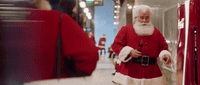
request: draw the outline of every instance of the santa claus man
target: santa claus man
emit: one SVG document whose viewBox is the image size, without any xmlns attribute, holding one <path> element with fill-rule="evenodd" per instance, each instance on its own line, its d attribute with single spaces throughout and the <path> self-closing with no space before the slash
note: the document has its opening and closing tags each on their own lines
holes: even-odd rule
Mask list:
<svg viewBox="0 0 200 85">
<path fill-rule="evenodd" d="M 103 33 L 99 40 L 98 46 L 100 51 L 100 55 L 102 55 L 102 50 L 104 50 L 104 55 L 106 53 L 105 46 L 106 39 L 105 36 L 106 36 L 105 33 Z"/>
<path fill-rule="evenodd" d="M 90 32 L 89 34 L 89 38 L 96 44 L 95 37 L 94 36 L 94 32 Z"/>
<path fill-rule="evenodd" d="M 133 11 L 134 17 L 134 24 L 129 25 L 125 26 L 122 27 L 115 38 L 114 42 L 112 46 L 113 50 L 119 57 L 120 62 L 118 62 L 119 67 L 116 74 L 114 78 L 114 82 L 119 83 L 123 85 L 165 85 L 166 82 L 159 68 L 157 63 L 157 59 L 163 62 L 167 65 L 170 65 L 172 61 L 171 54 L 168 49 L 168 44 L 167 44 L 165 39 L 158 29 L 155 28 L 151 22 L 152 11 L 150 7 L 145 5 L 138 5 L 140 6 L 135 6 Z"/>
</svg>

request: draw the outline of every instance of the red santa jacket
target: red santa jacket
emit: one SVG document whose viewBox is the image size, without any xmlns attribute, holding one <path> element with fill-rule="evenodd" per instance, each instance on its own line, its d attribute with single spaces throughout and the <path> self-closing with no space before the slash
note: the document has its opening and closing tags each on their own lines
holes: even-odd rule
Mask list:
<svg viewBox="0 0 200 85">
<path fill-rule="evenodd" d="M 56 66 L 55 61 L 56 63 L 56 46 L 58 34 L 59 25 L 59 21 L 61 14 L 61 12 L 50 10 L 52 11 L 39 10 L 36 9 L 32 10 L 28 10 L 24 11 L 26 20 L 22 22 L 1 22 L 2 31 L 4 32 L 1 37 L 2 37 L 0 46 L 1 48 L 1 62 L 4 68 L 0 68 L 3 72 L 3 76 L 2 81 L 9 82 L 26 82 L 38 80 L 48 79 L 52 79 L 54 75 Z M 64 69 L 64 63 L 63 58 L 67 56 L 73 56 L 76 71 L 84 73 L 77 76 L 86 76 L 91 75 L 95 68 L 98 60 L 98 49 L 85 33 L 82 29 L 68 14 L 64 14 L 63 19 L 62 17 L 61 34 L 63 55 L 61 58 L 61 77 L 68 77 L 67 69 Z"/>
<path fill-rule="evenodd" d="M 101 49 L 105 49 L 105 44 L 106 40 L 105 36 L 101 36 L 99 40 L 98 47 Z"/>
<path fill-rule="evenodd" d="M 149 36 L 139 36 L 135 31 L 133 27 L 133 25 L 129 25 L 122 27 L 120 31 L 118 33 L 116 37 L 112 46 L 114 52 L 118 55 L 119 55 L 119 59 L 123 62 L 117 64 L 120 65 L 117 70 L 118 72 L 116 76 L 117 78 L 121 78 L 119 79 L 113 79 L 115 80 L 119 80 L 120 82 L 125 81 L 123 82 L 130 80 L 129 77 L 133 79 L 148 79 L 157 78 L 162 76 L 162 74 L 157 64 L 153 65 L 148 65 L 147 67 L 143 67 L 141 64 L 131 63 L 130 62 L 132 61 L 132 57 L 126 60 L 125 59 L 128 55 L 132 49 L 137 49 L 141 48 L 137 45 L 140 43 L 141 39 L 143 40 L 142 45 L 143 43 L 142 51 L 142 55 L 146 55 L 150 57 L 153 57 L 158 58 L 156 57 L 161 56 L 164 54 L 170 54 L 168 51 L 168 46 L 165 39 L 159 31 L 158 29 L 154 28 L 153 34 Z M 127 62 L 130 61 L 129 63 Z M 146 85 L 145 83 L 144 85 Z M 149 85 L 151 85 L 150 83 Z M 120 80 L 121 79 L 123 80 Z"/>
</svg>

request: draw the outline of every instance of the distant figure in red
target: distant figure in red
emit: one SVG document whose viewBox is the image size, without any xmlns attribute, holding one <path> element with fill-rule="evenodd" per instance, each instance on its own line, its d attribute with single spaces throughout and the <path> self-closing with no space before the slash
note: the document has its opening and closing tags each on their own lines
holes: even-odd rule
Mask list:
<svg viewBox="0 0 200 85">
<path fill-rule="evenodd" d="M 116 55 L 114 51 L 113 53 L 112 45 L 110 46 L 108 46 L 109 58 L 113 58 L 114 59 Z"/>
<path fill-rule="evenodd" d="M 110 46 L 108 46 L 109 57 L 110 59 L 113 52 L 112 47 Z"/>
<path fill-rule="evenodd" d="M 105 46 L 106 39 L 105 36 L 106 36 L 105 33 L 103 33 L 99 40 L 98 46 L 100 51 L 100 54 L 102 54 L 102 50 L 104 50 L 104 55 L 106 53 Z"/>
<path fill-rule="evenodd" d="M 96 44 L 94 34 L 94 32 L 90 32 L 89 34 L 89 38 Z"/>
</svg>

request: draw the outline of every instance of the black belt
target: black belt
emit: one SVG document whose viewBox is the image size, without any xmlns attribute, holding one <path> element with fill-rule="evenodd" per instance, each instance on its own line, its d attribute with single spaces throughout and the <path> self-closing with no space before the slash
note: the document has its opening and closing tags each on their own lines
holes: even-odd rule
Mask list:
<svg viewBox="0 0 200 85">
<path fill-rule="evenodd" d="M 132 58 L 132 63 L 135 63 L 142 64 L 142 66 L 155 65 L 156 63 L 156 57 L 142 56 L 137 58 Z"/>
</svg>

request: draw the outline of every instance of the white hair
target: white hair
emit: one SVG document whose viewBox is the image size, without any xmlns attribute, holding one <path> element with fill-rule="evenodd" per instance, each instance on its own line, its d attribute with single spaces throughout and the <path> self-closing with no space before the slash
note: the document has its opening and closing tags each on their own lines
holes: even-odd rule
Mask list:
<svg viewBox="0 0 200 85">
<path fill-rule="evenodd" d="M 29 3 L 33 5 L 39 9 L 44 10 L 51 10 L 52 8 L 49 2 L 50 1 L 44 0 L 30 0 Z"/>
<path fill-rule="evenodd" d="M 135 24 L 136 19 L 139 15 L 139 12 L 142 12 L 140 11 L 144 12 L 148 11 L 150 13 L 150 17 L 151 16 L 153 12 L 152 11 L 151 7 L 150 7 L 146 5 L 137 5 L 133 7 L 133 21 Z"/>
</svg>

